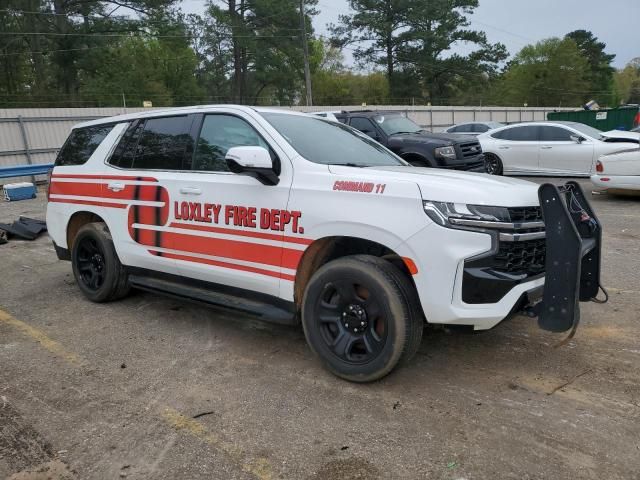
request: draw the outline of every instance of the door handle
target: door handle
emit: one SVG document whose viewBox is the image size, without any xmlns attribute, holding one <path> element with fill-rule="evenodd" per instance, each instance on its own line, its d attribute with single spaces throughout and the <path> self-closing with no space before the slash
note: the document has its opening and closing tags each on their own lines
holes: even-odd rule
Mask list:
<svg viewBox="0 0 640 480">
<path fill-rule="evenodd" d="M 552 146 L 541 146 L 541 149 L 552 149 Z"/>
<path fill-rule="evenodd" d="M 511 147 L 507 146 L 500 146 L 497 148 L 502 149 L 508 149 Z"/>
<path fill-rule="evenodd" d="M 184 188 L 180 188 L 180 193 L 190 195 L 199 195 L 202 193 L 201 189 L 193 187 L 182 187 Z"/>
<path fill-rule="evenodd" d="M 107 188 L 112 191 L 117 192 L 124 190 L 125 186 L 123 183 L 113 182 L 112 183 L 108 183 Z"/>
</svg>

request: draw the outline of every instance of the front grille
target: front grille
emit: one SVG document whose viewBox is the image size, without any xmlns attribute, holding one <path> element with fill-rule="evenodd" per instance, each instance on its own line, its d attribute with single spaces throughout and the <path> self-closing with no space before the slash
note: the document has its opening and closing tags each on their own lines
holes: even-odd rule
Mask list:
<svg viewBox="0 0 640 480">
<path fill-rule="evenodd" d="M 540 207 L 534 206 L 528 207 L 511 207 L 507 209 L 509 213 L 511 222 L 516 223 L 535 221 L 543 221 L 542 210 Z"/>
<path fill-rule="evenodd" d="M 476 156 L 482 153 L 482 150 L 479 142 L 472 142 L 470 143 L 465 143 L 459 145 L 462 155 L 464 158 Z"/>
<path fill-rule="evenodd" d="M 491 267 L 495 270 L 512 274 L 519 274 L 536 275 L 544 271 L 545 265 L 546 244 L 545 239 L 538 239 L 516 242 L 500 242 L 498 252 L 492 258 L 492 263 Z"/>
</svg>

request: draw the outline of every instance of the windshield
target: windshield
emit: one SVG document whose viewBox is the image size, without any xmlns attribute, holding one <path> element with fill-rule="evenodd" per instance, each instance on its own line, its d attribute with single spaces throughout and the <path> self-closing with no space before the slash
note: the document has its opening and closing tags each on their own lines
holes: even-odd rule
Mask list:
<svg viewBox="0 0 640 480">
<path fill-rule="evenodd" d="M 378 115 L 373 118 L 387 135 L 391 135 L 399 133 L 416 133 L 422 130 L 421 127 L 411 120 L 399 114 L 393 115 Z"/>
<path fill-rule="evenodd" d="M 569 123 L 568 126 L 592 138 L 599 139 L 603 138 L 602 132 L 599 130 L 591 126 L 579 123 Z"/>
<path fill-rule="evenodd" d="M 323 119 L 282 113 L 260 112 L 263 117 L 281 134 L 300 155 L 311 162 L 330 165 L 345 165 L 362 167 L 375 166 L 394 166 L 407 164 L 384 147 L 358 131 L 343 124 L 329 121 Z"/>
</svg>

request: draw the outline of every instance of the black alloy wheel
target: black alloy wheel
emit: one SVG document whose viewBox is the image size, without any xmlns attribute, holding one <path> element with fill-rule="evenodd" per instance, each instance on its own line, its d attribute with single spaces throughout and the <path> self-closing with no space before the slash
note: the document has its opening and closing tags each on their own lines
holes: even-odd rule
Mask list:
<svg viewBox="0 0 640 480">
<path fill-rule="evenodd" d="M 325 286 L 317 308 L 317 319 L 322 338 L 327 346 L 337 358 L 344 362 L 354 364 L 361 364 L 366 363 L 378 356 L 387 338 L 387 320 L 381 307 L 379 300 L 374 297 L 369 289 L 353 280 L 346 279 L 329 282 Z"/>
<path fill-rule="evenodd" d="M 490 154 L 486 154 L 484 163 L 485 167 L 485 173 L 492 175 L 502 175 L 503 169 L 502 163 L 500 159 L 496 155 Z"/>
<path fill-rule="evenodd" d="M 77 247 L 77 260 L 78 270 L 80 274 L 80 279 L 89 290 L 97 291 L 104 284 L 105 276 L 105 262 L 104 253 L 94 238 L 88 237 L 84 237 L 79 243 Z"/>
<path fill-rule="evenodd" d="M 310 347 L 320 358 L 327 369 L 339 377 L 356 382 L 370 382 L 386 376 L 397 365 L 409 360 L 419 348 L 423 330 L 424 318 L 420 309 L 417 293 L 407 273 L 402 271 L 390 261 L 370 255 L 354 255 L 335 259 L 322 266 L 314 273 L 306 287 L 302 303 L 302 323 L 306 339 Z"/>
</svg>

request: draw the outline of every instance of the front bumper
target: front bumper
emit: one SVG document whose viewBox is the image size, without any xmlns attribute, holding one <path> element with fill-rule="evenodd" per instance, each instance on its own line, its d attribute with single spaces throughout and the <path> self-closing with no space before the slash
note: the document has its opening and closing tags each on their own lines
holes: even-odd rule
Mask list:
<svg viewBox="0 0 640 480">
<path fill-rule="evenodd" d="M 579 320 L 578 301 L 586 301 L 596 297 L 599 287 L 601 227 L 577 183 L 569 182 L 560 189 L 547 183 L 539 188 L 539 195 L 547 234 L 543 252 L 529 264 L 539 266 L 538 270 L 521 271 L 513 273 L 498 271 L 490 263 L 500 249 L 495 234 L 444 228 L 434 224 L 422 230 L 402 246 L 407 255 L 420 260 L 414 280 L 426 318 L 431 323 L 471 325 L 477 330 L 492 328 L 515 310 L 537 303 L 536 309 L 529 308 L 527 314 L 539 316 L 539 327 L 553 331 L 565 331 L 576 325 Z M 580 204 L 580 216 L 570 213 L 565 202 L 570 202 L 573 212 Z"/>
</svg>

